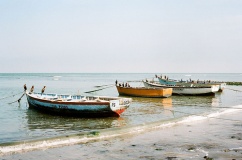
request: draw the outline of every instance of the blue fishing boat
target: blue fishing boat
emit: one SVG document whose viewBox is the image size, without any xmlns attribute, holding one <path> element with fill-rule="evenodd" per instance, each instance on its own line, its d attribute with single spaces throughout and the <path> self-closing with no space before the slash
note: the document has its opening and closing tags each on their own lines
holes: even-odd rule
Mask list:
<svg viewBox="0 0 242 160">
<path fill-rule="evenodd" d="M 27 100 L 30 108 L 33 108 L 46 113 L 50 114 L 54 114 L 66 116 L 90 117 L 119 117 L 129 106 L 132 100 L 131 98 L 112 97 L 100 96 L 88 96 L 76 95 L 56 94 L 34 93 L 26 91 Z"/>
</svg>

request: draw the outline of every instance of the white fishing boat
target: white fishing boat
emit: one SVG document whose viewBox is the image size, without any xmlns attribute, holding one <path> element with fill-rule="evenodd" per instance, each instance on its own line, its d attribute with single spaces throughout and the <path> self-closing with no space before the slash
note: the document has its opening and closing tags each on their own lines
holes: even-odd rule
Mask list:
<svg viewBox="0 0 242 160">
<path fill-rule="evenodd" d="M 172 94 L 175 95 L 214 95 L 219 89 L 219 85 L 201 86 L 195 86 L 191 85 L 190 87 L 186 86 L 182 86 L 168 85 L 162 85 L 158 82 L 151 82 L 147 80 L 145 81 L 143 81 L 144 86 L 149 88 L 154 87 L 171 88 L 173 89 Z"/>
<path fill-rule="evenodd" d="M 26 91 L 27 100 L 30 108 L 33 108 L 50 114 L 54 114 L 66 116 L 90 117 L 107 117 L 112 116 L 119 117 L 121 113 L 123 113 L 129 106 L 132 100 L 131 98 L 112 97 L 98 96 L 84 96 L 78 95 L 56 94 L 34 93 L 33 93 Z"/>
<path fill-rule="evenodd" d="M 186 86 L 191 86 L 191 85 L 200 87 L 200 86 L 204 87 L 214 85 L 219 85 L 219 91 L 222 92 L 226 86 L 226 83 L 224 82 L 219 82 L 207 80 L 208 81 L 203 81 L 195 80 L 197 81 L 192 80 L 186 81 L 181 80 L 177 80 L 169 79 L 168 77 L 164 76 L 157 76 L 156 74 L 156 77 L 160 83 L 160 84 L 165 85 L 169 85 Z"/>
</svg>

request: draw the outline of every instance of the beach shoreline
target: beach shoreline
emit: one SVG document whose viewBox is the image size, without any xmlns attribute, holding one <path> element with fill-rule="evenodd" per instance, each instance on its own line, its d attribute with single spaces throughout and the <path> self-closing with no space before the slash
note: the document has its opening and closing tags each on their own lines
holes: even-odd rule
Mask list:
<svg viewBox="0 0 242 160">
<path fill-rule="evenodd" d="M 201 120 L 184 123 L 162 128 L 161 127 L 143 132 L 101 139 L 88 142 L 84 142 L 77 144 L 68 146 L 53 148 L 36 150 L 32 151 L 2 156 L 1 159 L 9 160 L 12 159 L 56 159 L 60 160 L 69 159 L 204 159 L 208 158 L 219 159 L 241 159 L 242 153 L 242 147 L 241 143 L 242 137 L 242 124 L 241 109 L 236 112 L 223 114 L 215 118 L 206 118 Z M 223 130 L 224 134 L 218 134 Z"/>
<path fill-rule="evenodd" d="M 21 106 L 17 104 L 13 104 L 9 105 L 8 102 L 16 101 L 17 97 L 13 97 L 2 100 L 3 107 L 0 108 L 1 112 L 1 132 L 0 159 L 10 160 L 29 159 L 51 159 L 55 160 L 82 159 L 189 159 L 241 159 L 242 119 L 241 114 L 242 107 L 241 103 L 242 91 L 241 86 L 227 86 L 224 91 L 217 93 L 213 96 L 172 96 L 168 98 L 161 99 L 147 98 L 133 98 L 132 105 L 120 118 L 76 118 L 62 117 L 43 114 L 29 108 L 25 98 L 20 102 Z M 109 74 L 109 76 L 97 74 L 62 74 L 60 80 L 53 80 L 49 74 L 37 75 L 21 75 L 14 74 L 7 76 L 3 76 L 1 86 L 3 88 L 0 97 L 4 97 L 12 94 L 18 91 L 22 90 L 23 78 L 28 87 L 34 84 L 36 90 L 40 90 L 44 84 L 48 86 L 48 92 L 63 93 L 73 93 L 78 90 L 84 91 L 93 89 L 93 86 L 104 84 L 111 84 L 117 79 L 124 80 L 128 79 L 133 80 L 141 79 L 152 76 L 154 74 L 125 74 L 121 75 L 113 74 Z M 98 92 L 99 95 L 117 96 L 117 91 L 114 87 Z M 210 79 L 219 78 L 228 81 L 238 75 L 230 74 L 220 74 L 213 77 L 205 76 Z M 205 78 L 203 74 L 198 74 L 199 79 Z M 234 81 L 241 81 L 239 76 Z M 180 75 L 174 74 L 173 77 L 180 77 Z M 9 89 L 9 83 L 13 84 Z M 76 88 L 76 86 L 82 86 L 82 88 Z M 103 79 L 99 76 L 106 76 Z"/>
</svg>

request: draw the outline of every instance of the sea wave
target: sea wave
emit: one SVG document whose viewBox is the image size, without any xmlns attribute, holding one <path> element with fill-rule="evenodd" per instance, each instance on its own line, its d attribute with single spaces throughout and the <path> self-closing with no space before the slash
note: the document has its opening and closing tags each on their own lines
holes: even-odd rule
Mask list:
<svg viewBox="0 0 242 160">
<path fill-rule="evenodd" d="M 63 76 L 53 76 L 53 80 L 58 80 Z"/>
<path fill-rule="evenodd" d="M 92 141 L 106 139 L 130 134 L 134 134 L 151 131 L 153 130 L 165 128 L 172 127 L 176 125 L 180 125 L 193 122 L 204 120 L 211 118 L 217 118 L 222 115 L 238 111 L 238 109 L 242 109 L 242 105 L 238 105 L 236 106 L 232 106 L 231 108 L 220 111 L 219 112 L 209 113 L 206 115 L 193 115 L 186 117 L 169 120 L 166 120 L 149 123 L 144 123 L 140 125 L 132 126 L 128 126 L 120 128 L 113 128 L 100 130 L 96 130 L 80 133 L 78 134 L 66 135 L 53 138 L 35 140 L 20 142 L 16 142 L 4 144 L 0 144 L 0 155 L 12 154 L 13 153 L 23 152 L 41 149 L 45 149 L 64 146 L 90 142 Z"/>
<path fill-rule="evenodd" d="M 238 109 L 242 109 L 242 105 L 235 105 L 237 106 L 233 106 L 229 108 L 215 112 L 204 115 L 193 115 L 189 116 L 178 122 L 176 123 L 186 123 L 198 121 L 203 120 L 210 118 L 217 118 L 222 115 L 225 114 L 226 114 L 238 111 Z"/>
</svg>

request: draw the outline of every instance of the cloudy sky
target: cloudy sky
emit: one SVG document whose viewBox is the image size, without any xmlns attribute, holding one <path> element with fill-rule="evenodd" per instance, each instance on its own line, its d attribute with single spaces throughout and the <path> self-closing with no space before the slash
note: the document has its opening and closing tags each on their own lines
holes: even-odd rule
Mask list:
<svg viewBox="0 0 242 160">
<path fill-rule="evenodd" d="M 13 72 L 43 72 L 88 73 L 174 73 L 242 73 L 242 0 L 20 0 L 0 0 L 0 73 Z"/>
</svg>

